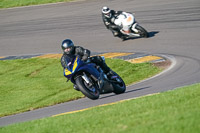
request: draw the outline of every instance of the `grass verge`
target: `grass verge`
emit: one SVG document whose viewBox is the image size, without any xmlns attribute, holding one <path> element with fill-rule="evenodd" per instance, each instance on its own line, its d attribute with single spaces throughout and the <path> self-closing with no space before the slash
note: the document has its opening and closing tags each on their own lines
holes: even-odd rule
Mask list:
<svg viewBox="0 0 200 133">
<path fill-rule="evenodd" d="M 88 110 L 76 113 L 53 117 L 22 123 L 20 123 L 0 128 L 0 132 L 5 132 L 14 133 L 18 132 L 23 133 L 41 133 L 45 132 L 52 133 L 58 132 L 61 133 L 71 132 L 69 133 L 93 133 L 91 132 L 100 133 L 134 133 L 132 132 L 141 133 L 146 133 L 144 132 L 153 133 L 200 133 L 200 113 L 199 109 L 200 105 L 200 84 L 194 85 L 165 92 L 155 95 L 147 96 L 135 99 L 128 100 L 107 106 L 99 107 L 92 108 Z"/>
<path fill-rule="evenodd" d="M 43 4 L 52 3 L 63 2 L 76 1 L 74 0 L 0 0 L 0 8 L 6 8 L 19 7 L 23 6 L 36 5 Z"/>
<path fill-rule="evenodd" d="M 75 91 L 72 86 L 72 82 L 66 82 L 67 79 L 63 76 L 63 70 L 60 64 L 60 59 L 48 59 L 32 58 L 30 59 L 26 59 L 8 60 L 0 61 L 0 93 L 1 91 L 0 98 L 0 117 L 12 114 L 18 113 L 35 109 L 56 104 L 69 101 L 80 98 L 85 97 L 79 91 Z M 118 59 L 106 59 L 107 64 L 124 79 L 126 85 L 133 83 L 152 76 L 156 74 L 161 71 L 161 70 L 149 63 L 134 64 Z"/>
</svg>

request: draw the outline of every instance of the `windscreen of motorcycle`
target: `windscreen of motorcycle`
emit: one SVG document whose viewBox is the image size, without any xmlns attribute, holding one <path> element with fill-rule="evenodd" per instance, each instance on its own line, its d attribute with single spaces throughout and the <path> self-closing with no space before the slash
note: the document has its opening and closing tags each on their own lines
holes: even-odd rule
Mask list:
<svg viewBox="0 0 200 133">
<path fill-rule="evenodd" d="M 67 55 L 65 58 L 65 63 L 67 64 L 67 68 L 68 70 L 72 70 L 74 59 L 77 57 L 74 55 Z"/>
<path fill-rule="evenodd" d="M 117 25 L 122 27 L 124 31 L 129 31 L 129 29 L 134 22 L 134 16 L 133 15 L 129 13 L 124 12 L 118 16 L 117 19 L 115 19 L 114 23 Z"/>
</svg>

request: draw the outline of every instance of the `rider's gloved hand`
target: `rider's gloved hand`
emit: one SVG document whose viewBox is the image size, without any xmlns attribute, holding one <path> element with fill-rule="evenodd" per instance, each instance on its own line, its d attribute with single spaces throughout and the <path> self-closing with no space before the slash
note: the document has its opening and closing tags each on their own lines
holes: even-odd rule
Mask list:
<svg viewBox="0 0 200 133">
<path fill-rule="evenodd" d="M 86 62 L 88 59 L 88 57 L 87 56 L 83 56 L 82 59 L 82 61 Z"/>
</svg>

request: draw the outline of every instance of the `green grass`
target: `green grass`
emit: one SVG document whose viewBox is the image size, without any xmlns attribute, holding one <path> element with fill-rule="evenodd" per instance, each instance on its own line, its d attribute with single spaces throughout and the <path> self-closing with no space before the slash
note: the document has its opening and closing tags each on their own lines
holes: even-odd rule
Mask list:
<svg viewBox="0 0 200 133">
<path fill-rule="evenodd" d="M 25 6 L 34 5 L 45 4 L 50 3 L 63 2 L 76 1 L 74 0 L 0 0 L 0 8 L 7 8 L 16 7 Z"/>
<path fill-rule="evenodd" d="M 41 119 L 23 123 L 20 123 L 0 128 L 0 132 L 19 133 L 57 133 L 95 133 L 156 133 L 200 133 L 200 113 L 199 109 L 200 105 L 200 84 L 194 85 L 165 92 L 158 94 L 125 101 L 121 102 L 111 105 L 100 107 L 95 107 L 88 110 L 76 113 Z"/>
<path fill-rule="evenodd" d="M 33 58 L 31 59 L 26 59 L 8 60 L 0 61 L 0 93 L 1 91 L 0 98 L 0 117 L 7 115 L 18 113 L 35 109 L 56 104 L 69 101 L 80 98 L 84 97 L 82 93 L 74 90 L 70 81 L 66 82 L 67 79 L 63 76 L 63 70 L 60 64 L 60 59 L 45 59 Z M 122 60 L 116 59 L 106 59 L 107 64 L 122 77 L 127 85 L 141 80 L 149 77 L 161 71 L 161 70 L 151 64 L 147 63 L 137 64 L 133 64 Z"/>
</svg>

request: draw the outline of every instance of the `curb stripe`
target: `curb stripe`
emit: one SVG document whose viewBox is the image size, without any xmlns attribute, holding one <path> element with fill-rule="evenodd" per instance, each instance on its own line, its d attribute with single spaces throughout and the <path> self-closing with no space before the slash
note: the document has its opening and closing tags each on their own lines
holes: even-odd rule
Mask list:
<svg viewBox="0 0 200 133">
<path fill-rule="evenodd" d="M 122 59 L 126 61 L 128 61 L 132 63 L 136 63 L 151 62 L 156 61 L 161 62 L 165 60 L 165 59 L 162 58 L 162 57 L 145 54 L 139 53 L 125 53 L 115 52 L 111 52 L 113 53 L 108 53 L 96 54 L 99 56 L 104 56 L 106 58 L 115 58 Z M 41 55 L 41 54 L 39 55 L 32 55 L 20 56 L 16 56 L 0 57 L 0 60 L 5 60 L 18 59 L 33 58 L 31 57 L 42 58 L 61 58 L 62 54 L 45 54 Z"/>
<path fill-rule="evenodd" d="M 162 59 L 161 57 L 155 56 L 149 55 L 151 56 L 146 56 L 142 57 L 129 60 L 126 60 L 132 63 L 136 63 L 149 62 L 150 61 Z"/>
<path fill-rule="evenodd" d="M 98 56 L 104 56 L 106 58 L 111 58 L 121 56 L 126 56 L 134 53 L 104 53 L 106 54 L 101 54 Z"/>
<path fill-rule="evenodd" d="M 44 55 L 39 56 L 36 58 L 61 58 L 62 54 L 46 54 Z"/>
</svg>

